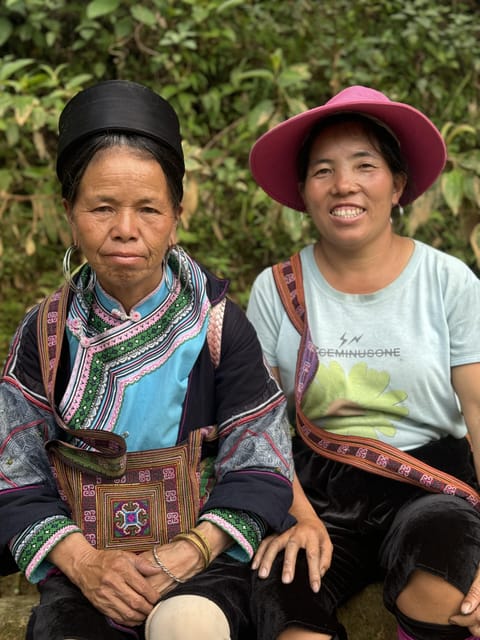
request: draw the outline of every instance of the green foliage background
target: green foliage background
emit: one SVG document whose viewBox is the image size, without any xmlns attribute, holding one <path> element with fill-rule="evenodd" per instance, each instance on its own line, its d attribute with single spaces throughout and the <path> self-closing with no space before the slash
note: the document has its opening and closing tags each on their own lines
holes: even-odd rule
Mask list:
<svg viewBox="0 0 480 640">
<path fill-rule="evenodd" d="M 66 100 L 82 88 L 100 79 L 123 78 L 146 83 L 172 102 L 181 118 L 187 164 L 185 211 L 179 240 L 194 256 L 217 273 L 232 279 L 231 295 L 244 305 L 253 278 L 263 267 L 285 257 L 315 237 L 307 218 L 272 202 L 255 186 L 248 169 L 248 154 L 253 141 L 268 128 L 303 109 L 320 104 L 346 85 L 365 84 L 382 90 L 393 100 L 407 101 L 427 113 L 445 135 L 450 157 L 444 176 L 396 222 L 402 232 L 413 235 L 461 258 L 476 271 L 480 264 L 480 143 L 479 124 L 480 18 L 478 0 L 140 0 L 3 0 L 0 11 L 0 353 L 5 353 L 8 340 L 25 309 L 61 281 L 61 260 L 69 239 L 54 170 L 57 117 Z"/>
</svg>

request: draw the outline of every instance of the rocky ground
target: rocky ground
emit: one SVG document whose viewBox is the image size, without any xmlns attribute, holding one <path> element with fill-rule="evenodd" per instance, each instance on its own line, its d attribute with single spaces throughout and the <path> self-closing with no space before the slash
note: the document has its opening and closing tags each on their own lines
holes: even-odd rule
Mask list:
<svg viewBox="0 0 480 640">
<path fill-rule="evenodd" d="M 0 578 L 0 640 L 24 640 L 25 636 L 25 631 L 31 608 L 38 600 L 36 588 L 30 585 L 18 574 L 16 575 Z"/>
<path fill-rule="evenodd" d="M 349 631 L 349 640 L 396 640 L 396 626 L 392 616 L 385 612 L 381 603 L 381 585 L 372 585 L 359 596 L 343 607 L 340 613 L 340 618 Z M 35 588 L 18 575 L 0 578 L 0 640 L 24 640 L 26 626 L 31 608 L 38 601 Z"/>
</svg>

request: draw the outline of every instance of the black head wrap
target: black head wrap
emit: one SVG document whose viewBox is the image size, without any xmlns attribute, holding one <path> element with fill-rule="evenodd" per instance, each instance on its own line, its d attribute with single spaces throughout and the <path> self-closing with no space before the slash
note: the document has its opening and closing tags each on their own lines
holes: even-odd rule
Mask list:
<svg viewBox="0 0 480 640">
<path fill-rule="evenodd" d="M 78 93 L 67 103 L 60 116 L 56 171 L 61 183 L 63 178 L 63 161 L 71 147 L 93 135 L 103 132 L 117 132 L 134 133 L 152 138 L 170 147 L 184 165 L 184 161 L 178 117 L 172 106 L 167 101 L 147 87 L 134 82 L 121 80 L 112 80 L 101 82 Z"/>
</svg>

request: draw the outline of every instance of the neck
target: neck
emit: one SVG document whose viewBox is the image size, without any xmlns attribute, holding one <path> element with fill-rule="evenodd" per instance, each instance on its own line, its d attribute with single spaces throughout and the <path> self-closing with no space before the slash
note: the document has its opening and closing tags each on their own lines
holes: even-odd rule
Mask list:
<svg viewBox="0 0 480 640">
<path fill-rule="evenodd" d="M 320 271 L 330 285 L 340 291 L 347 293 L 372 293 L 386 286 L 398 277 L 405 267 L 414 249 L 413 240 L 390 233 L 389 238 L 373 247 L 357 249 L 345 248 L 340 249 L 325 242 L 321 238 L 315 245 L 314 252 L 316 263 Z"/>
</svg>

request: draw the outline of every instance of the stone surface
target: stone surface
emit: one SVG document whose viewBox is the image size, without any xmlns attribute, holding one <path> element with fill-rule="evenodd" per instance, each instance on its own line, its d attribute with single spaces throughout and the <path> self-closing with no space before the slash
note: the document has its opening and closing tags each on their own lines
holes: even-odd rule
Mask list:
<svg viewBox="0 0 480 640">
<path fill-rule="evenodd" d="M 367 588 L 358 596 L 345 605 L 339 612 L 339 617 L 348 630 L 349 640 L 396 640 L 396 625 L 393 617 L 384 609 L 382 604 L 381 585 L 376 584 Z M 17 574 L 0 579 L 0 640 L 24 640 L 26 627 L 31 608 L 39 600 L 34 586 L 27 583 L 24 578 Z"/>
<path fill-rule="evenodd" d="M 19 574 L 0 578 L 0 640 L 24 640 L 25 636 L 25 632 L 31 609 L 38 602 L 38 597 L 36 589 L 33 585 L 28 584 L 24 578 Z"/>
</svg>

